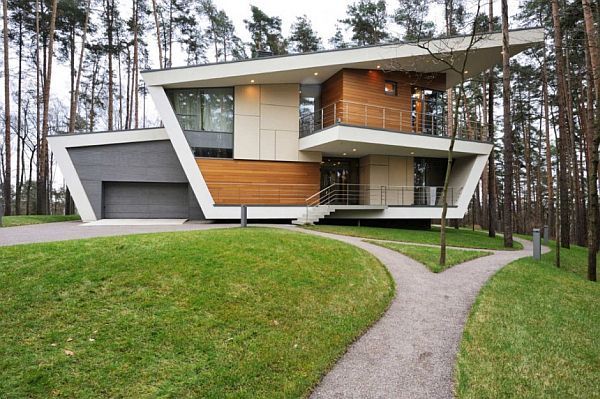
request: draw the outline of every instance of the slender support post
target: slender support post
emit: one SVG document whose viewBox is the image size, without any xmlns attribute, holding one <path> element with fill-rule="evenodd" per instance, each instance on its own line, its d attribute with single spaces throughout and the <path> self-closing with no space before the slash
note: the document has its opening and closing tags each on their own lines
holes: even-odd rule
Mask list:
<svg viewBox="0 0 600 399">
<path fill-rule="evenodd" d="M 2 203 L 0 203 L 0 227 L 2 227 L 3 226 L 2 221 L 4 214 L 4 208 Z"/>
<path fill-rule="evenodd" d="M 334 124 L 340 123 L 339 122 L 339 120 L 337 116 L 337 103 L 334 103 L 333 106 L 333 116 Z"/>
<path fill-rule="evenodd" d="M 540 230 L 540 228 L 533 229 L 533 256 L 534 260 L 540 260 L 541 258 L 541 241 Z"/>
<path fill-rule="evenodd" d="M 383 110 L 383 120 L 382 125 L 384 130 L 386 126 L 385 127 L 386 117 L 386 111 L 385 113 L 386 109 L 384 107 Z"/>
<path fill-rule="evenodd" d="M 549 243 L 549 227 L 548 225 L 544 225 L 544 239 L 543 244 L 547 246 Z"/>
<path fill-rule="evenodd" d="M 321 110 L 321 118 L 320 116 L 321 122 L 321 130 L 323 129 L 324 125 L 323 126 L 324 121 L 323 117 L 324 113 L 324 109 L 322 107 Z"/>
<path fill-rule="evenodd" d="M 241 227 L 247 227 L 247 206 L 245 205 L 241 205 Z"/>
</svg>

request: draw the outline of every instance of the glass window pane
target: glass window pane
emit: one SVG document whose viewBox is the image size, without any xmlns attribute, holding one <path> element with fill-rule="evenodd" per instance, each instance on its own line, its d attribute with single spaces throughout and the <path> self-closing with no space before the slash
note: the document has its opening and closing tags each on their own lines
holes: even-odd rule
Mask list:
<svg viewBox="0 0 600 399">
<path fill-rule="evenodd" d="M 214 89 L 204 89 L 202 95 L 202 126 L 204 131 L 223 132 L 233 132 L 233 115 L 234 111 L 233 92 L 232 88 L 216 88 Z"/>
</svg>

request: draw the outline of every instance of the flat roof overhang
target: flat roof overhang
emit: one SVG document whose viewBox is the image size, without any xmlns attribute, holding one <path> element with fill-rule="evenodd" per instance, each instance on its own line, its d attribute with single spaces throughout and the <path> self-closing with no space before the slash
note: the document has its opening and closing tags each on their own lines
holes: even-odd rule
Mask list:
<svg viewBox="0 0 600 399">
<path fill-rule="evenodd" d="M 448 70 L 448 65 L 436 58 L 442 57 L 453 65 L 462 65 L 470 40 L 470 36 L 458 36 L 411 43 L 398 43 L 298 54 L 249 59 L 245 60 L 157 70 L 142 71 L 144 82 L 150 86 L 162 86 L 166 88 L 189 87 L 212 87 L 257 84 L 279 84 L 283 83 L 320 84 L 342 68 L 375 69 L 379 65 L 381 70 L 388 71 L 394 70 L 424 73 L 446 73 L 446 88 L 452 87 L 460 81 L 460 74 Z M 502 36 L 500 32 L 481 34 L 469 53 L 466 65 L 467 79 L 501 62 Z M 544 38 L 544 32 L 542 28 L 510 30 L 510 54 L 514 55 L 542 42 Z"/>
<path fill-rule="evenodd" d="M 414 133 L 404 133 L 375 129 L 342 125 L 335 125 L 300 139 L 298 148 L 302 151 L 318 151 L 327 156 L 337 156 L 362 157 L 370 154 L 421 157 L 447 157 L 451 138 Z M 458 158 L 476 155 L 489 155 L 493 147 L 492 143 L 467 140 L 456 139 L 454 147 L 454 157 Z"/>
</svg>

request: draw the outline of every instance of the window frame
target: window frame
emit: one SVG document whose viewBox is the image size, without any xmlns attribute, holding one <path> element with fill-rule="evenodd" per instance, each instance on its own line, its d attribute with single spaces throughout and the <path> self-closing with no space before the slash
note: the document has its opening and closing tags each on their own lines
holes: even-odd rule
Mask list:
<svg viewBox="0 0 600 399">
<path fill-rule="evenodd" d="M 196 147 L 191 144 L 186 136 L 186 141 L 190 150 L 196 159 L 197 158 L 234 159 L 235 137 L 235 86 L 219 86 L 217 87 L 182 87 L 165 89 L 171 108 L 185 137 L 185 132 L 231 135 L 231 148 Z M 175 105 L 173 101 L 174 95 L 177 91 L 190 90 L 199 90 L 202 96 L 204 90 L 217 90 L 220 89 L 231 89 L 231 101 L 232 105 L 231 116 L 231 131 L 199 130 L 194 130 L 184 129 L 180 122 L 176 112 Z M 196 156 L 196 149 L 204 149 L 209 151 L 213 150 L 231 151 L 231 157 L 216 157 Z M 200 111 L 200 117 L 202 117 L 202 104 L 201 102 Z"/>
<path fill-rule="evenodd" d="M 388 96 L 397 96 L 398 89 L 398 85 L 397 81 L 390 80 L 386 79 L 384 83 L 384 94 Z M 387 85 L 391 83 L 393 91 L 387 91 Z"/>
</svg>

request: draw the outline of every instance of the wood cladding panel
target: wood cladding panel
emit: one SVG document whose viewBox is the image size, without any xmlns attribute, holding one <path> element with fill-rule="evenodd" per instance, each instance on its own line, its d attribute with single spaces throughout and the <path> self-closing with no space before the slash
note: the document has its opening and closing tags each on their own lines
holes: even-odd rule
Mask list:
<svg viewBox="0 0 600 399">
<path fill-rule="evenodd" d="M 423 74 L 407 72 L 355 69 L 343 69 L 323 83 L 321 98 L 323 107 L 331 106 L 324 113 L 324 125 L 332 125 L 336 119 L 348 124 L 404 131 L 412 131 L 411 112 L 411 97 L 412 87 L 417 86 L 437 90 L 443 90 L 445 86 L 445 74 Z M 397 92 L 395 96 L 385 94 L 384 87 L 386 79 L 397 83 Z M 336 104 L 335 115 L 331 105 Z"/>
<path fill-rule="evenodd" d="M 320 163 L 300 162 L 260 161 L 197 158 L 196 161 L 216 204 L 239 204 L 258 205 L 269 204 L 292 205 L 305 205 L 304 200 L 320 190 Z"/>
</svg>

